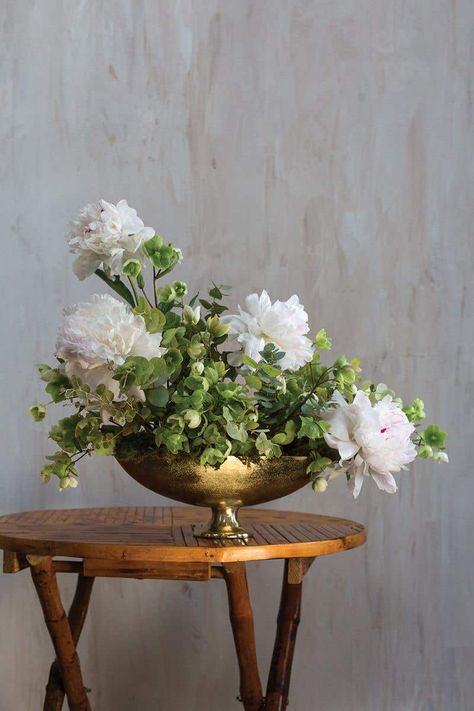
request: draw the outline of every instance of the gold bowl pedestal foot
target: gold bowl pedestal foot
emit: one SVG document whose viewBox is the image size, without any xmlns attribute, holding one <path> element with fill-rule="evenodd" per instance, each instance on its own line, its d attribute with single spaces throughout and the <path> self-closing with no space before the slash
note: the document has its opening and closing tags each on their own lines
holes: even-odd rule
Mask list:
<svg viewBox="0 0 474 711">
<path fill-rule="evenodd" d="M 219 506 L 212 507 L 212 517 L 210 522 L 200 531 L 196 531 L 195 535 L 201 538 L 212 539 L 249 539 L 249 534 L 240 525 L 237 518 L 238 506 L 224 504 Z"/>
</svg>

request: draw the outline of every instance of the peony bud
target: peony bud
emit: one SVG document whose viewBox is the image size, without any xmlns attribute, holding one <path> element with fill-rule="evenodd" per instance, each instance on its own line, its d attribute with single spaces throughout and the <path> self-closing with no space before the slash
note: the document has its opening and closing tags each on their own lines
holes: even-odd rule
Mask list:
<svg viewBox="0 0 474 711">
<path fill-rule="evenodd" d="M 204 366 L 203 362 L 199 361 L 195 361 L 191 366 L 191 371 L 192 375 L 200 375 L 202 374 L 204 370 Z"/>
<path fill-rule="evenodd" d="M 323 493 L 327 490 L 328 484 L 328 480 L 324 477 L 317 477 L 314 481 L 312 487 L 313 485 L 313 490 L 318 493 Z"/>
<path fill-rule="evenodd" d="M 208 318 L 206 324 L 207 322 L 207 328 L 210 334 L 217 338 L 219 338 L 227 334 L 230 328 L 230 325 L 221 321 L 217 315 Z"/>
<path fill-rule="evenodd" d="M 194 309 L 188 305 L 183 307 L 183 318 L 184 322 L 190 325 L 195 325 L 199 322 L 200 318 L 200 306 L 198 306 Z"/>
<path fill-rule="evenodd" d="M 78 486 L 78 482 L 76 478 L 73 476 L 69 476 L 69 475 L 60 479 L 59 486 L 59 490 L 62 491 L 68 488 L 75 488 Z"/>
</svg>

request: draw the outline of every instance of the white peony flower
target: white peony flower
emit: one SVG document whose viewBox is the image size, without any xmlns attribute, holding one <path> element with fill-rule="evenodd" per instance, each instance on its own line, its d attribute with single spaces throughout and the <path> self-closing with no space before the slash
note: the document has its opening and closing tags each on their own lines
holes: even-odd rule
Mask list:
<svg viewBox="0 0 474 711">
<path fill-rule="evenodd" d="M 161 346 L 161 334 L 151 334 L 147 332 L 144 319 L 134 314 L 128 305 L 108 295 L 95 293 L 88 301 L 79 303 L 65 310 L 65 317 L 58 333 L 56 351 L 57 357 L 65 361 L 63 368 L 68 377 L 75 376 L 95 390 L 99 384 L 103 384 L 118 398 L 120 394 L 120 384 L 112 378 L 117 367 L 123 364 L 127 356 L 140 356 L 150 359 L 163 353 Z M 129 393 L 143 399 L 143 392 L 137 389 Z"/>
<path fill-rule="evenodd" d="M 399 406 L 394 402 L 389 394 L 372 406 L 369 397 L 362 391 L 357 392 L 352 403 L 348 404 L 337 390 L 334 394 L 335 409 L 326 412 L 325 419 L 331 424 L 331 428 L 325 436 L 325 440 L 330 447 L 338 449 L 341 459 L 339 467 L 350 475 L 349 482 L 355 499 L 359 495 L 365 475 L 371 475 L 379 488 L 390 493 L 396 492 L 397 486 L 392 473 L 405 469 L 407 464 L 415 459 L 417 452 L 415 445 L 411 440 L 411 436 L 415 429 Z"/>
<path fill-rule="evenodd" d="M 121 275 L 124 262 L 133 257 L 143 263 L 144 257 L 142 250 L 143 243 L 155 235 L 155 230 L 144 226 L 143 222 L 137 215 L 136 210 L 130 207 L 125 200 L 121 200 L 115 205 L 104 200 L 100 200 L 99 204 L 89 204 L 80 212 L 76 220 L 72 222 L 68 243 L 72 252 L 79 255 L 73 265 L 74 272 L 81 280 L 94 273 L 96 269 L 102 268 L 110 275 Z"/>
<path fill-rule="evenodd" d="M 294 371 L 306 363 L 312 360 L 313 352 L 311 341 L 305 334 L 309 332 L 308 316 L 296 295 L 291 296 L 286 302 L 277 301 L 272 304 L 269 296 L 265 290 L 259 295 L 255 293 L 245 297 L 246 312 L 239 305 L 239 314 L 221 317 L 222 321 L 230 325 L 230 335 L 235 336 L 246 355 L 258 362 L 261 358 L 260 354 L 266 343 L 273 343 L 286 354 L 279 362 L 280 368 Z"/>
</svg>

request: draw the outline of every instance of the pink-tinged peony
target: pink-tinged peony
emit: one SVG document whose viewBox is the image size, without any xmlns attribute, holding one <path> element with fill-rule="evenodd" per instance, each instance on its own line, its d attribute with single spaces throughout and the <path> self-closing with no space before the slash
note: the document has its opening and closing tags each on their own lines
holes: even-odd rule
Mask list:
<svg viewBox="0 0 474 711">
<path fill-rule="evenodd" d="M 87 301 L 79 303 L 65 310 L 63 322 L 58 332 L 56 351 L 57 357 L 65 361 L 63 368 L 68 377 L 75 376 L 95 390 L 99 384 L 105 385 L 118 398 L 120 394 L 120 387 L 118 381 L 113 379 L 116 368 L 124 363 L 128 356 L 140 356 L 150 359 L 163 353 L 161 346 L 161 334 L 151 334 L 147 332 L 144 319 L 134 314 L 128 305 L 108 295 L 102 294 L 95 294 Z M 137 390 L 129 393 L 143 399 L 142 391 Z"/>
<path fill-rule="evenodd" d="M 350 477 L 349 483 L 356 499 L 359 494 L 364 477 L 370 475 L 374 480 L 379 488 L 390 493 L 396 492 L 397 486 L 392 473 L 405 469 L 407 464 L 415 459 L 417 452 L 415 445 L 411 440 L 411 436 L 415 429 L 399 406 L 393 402 L 390 394 L 372 405 L 368 396 L 362 391 L 357 392 L 352 403 L 347 403 L 341 394 L 336 390 L 333 399 L 337 406 L 326 413 L 325 418 L 332 427 L 324 437 L 329 446 L 338 450 L 340 457 L 340 466 Z"/>
<path fill-rule="evenodd" d="M 239 306 L 239 314 L 225 316 L 221 319 L 230 326 L 230 335 L 235 337 L 245 354 L 257 362 L 261 360 L 260 353 L 267 343 L 274 343 L 285 355 L 279 362 L 280 368 L 292 371 L 296 370 L 313 358 L 313 348 L 310 340 L 305 334 L 309 332 L 308 316 L 299 300 L 298 296 L 294 295 L 285 302 L 277 301 L 272 304 L 269 296 L 265 290 L 259 295 L 255 293 L 247 296 L 245 300 L 246 311 Z"/>
<path fill-rule="evenodd" d="M 128 205 L 126 200 L 121 200 L 115 205 L 104 200 L 100 200 L 98 204 L 88 204 L 71 224 L 71 230 L 68 241 L 72 252 L 79 255 L 73 265 L 74 274 L 81 280 L 94 273 L 98 268 L 102 268 L 111 276 L 121 274 L 125 262 L 129 259 L 136 259 L 143 264 L 144 258 L 142 247 L 143 243 L 155 235 L 154 229 L 145 226 L 135 210 Z"/>
</svg>

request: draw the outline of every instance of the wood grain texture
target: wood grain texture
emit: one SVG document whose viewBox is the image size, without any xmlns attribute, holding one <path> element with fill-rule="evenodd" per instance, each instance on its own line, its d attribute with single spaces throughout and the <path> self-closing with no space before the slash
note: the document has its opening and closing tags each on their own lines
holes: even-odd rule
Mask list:
<svg viewBox="0 0 474 711">
<path fill-rule="evenodd" d="M 0 513 L 56 507 L 170 505 L 137 486 L 109 459 L 86 461 L 78 491 L 62 493 L 37 481 L 44 455 L 54 451 L 45 426 L 33 425 L 26 412 L 33 399 L 45 400 L 31 364 L 50 361 L 62 307 L 103 288 L 97 283 L 74 280 L 64 239 L 67 222 L 79 207 L 99 197 L 115 201 L 125 196 L 147 223 L 184 249 L 185 259 L 175 276 L 189 281 L 190 292 L 204 290 L 211 279 L 235 285 L 232 302 L 264 286 L 275 299 L 298 293 L 310 315 L 313 331 L 327 327 L 337 353 L 361 357 L 367 376 L 390 383 L 406 399 L 423 394 L 430 417 L 451 431 L 449 468 L 420 462 L 399 476 L 399 496 L 382 495 L 367 483 L 355 505 L 341 478 L 317 498 L 307 489 L 271 506 L 365 521 L 371 534 L 367 545 L 347 555 L 322 558 L 306 583 L 292 682 L 292 711 L 432 711 L 471 711 L 473 698 L 474 478 L 472 474 L 474 415 L 474 306 L 472 42 L 474 15 L 473 0 L 135 0 L 67 1 L 60 0 L 3 0 L 1 29 L 0 196 L 4 266 L 2 271 L 1 436 Z M 100 579 L 79 648 L 88 686 L 102 689 L 98 709 L 200 711 L 203 707 L 238 711 L 242 705 L 229 703 L 228 689 L 239 685 L 233 659 L 227 653 L 233 643 L 222 585 Z M 36 600 L 22 573 L 0 578 L 0 710 L 38 711 L 51 652 Z M 263 662 L 270 659 L 280 584 L 278 564 L 248 565 L 256 623 L 257 651 Z M 73 593 L 73 576 L 58 576 L 66 601 Z M 208 669 L 210 657 L 219 660 L 219 675 Z M 182 691 L 177 703 L 172 686 Z"/>
<path fill-rule="evenodd" d="M 235 563 L 225 563 L 222 567 L 228 595 L 229 613 L 238 660 L 240 675 L 240 695 L 245 711 L 262 711 L 263 693 L 258 668 L 254 630 L 253 616 L 248 587 L 245 563 L 239 562 Z"/>
<path fill-rule="evenodd" d="M 84 625 L 87 614 L 95 578 L 79 574 L 77 580 L 75 594 L 70 607 L 68 615 L 68 620 L 71 630 L 72 640 L 76 648 Z M 60 669 L 57 659 L 55 659 L 51 666 L 46 689 L 46 693 L 43 711 L 62 711 L 65 697 L 65 692 Z"/>
<path fill-rule="evenodd" d="M 293 658 L 295 649 L 296 637 L 301 617 L 302 584 L 303 576 L 297 581 L 292 580 L 292 571 L 290 571 L 290 561 L 286 560 L 285 565 L 279 611 L 277 619 L 277 629 L 266 693 L 265 711 L 285 711 L 289 701 L 289 692 Z"/>
<path fill-rule="evenodd" d="M 26 555 L 32 565 L 43 556 L 65 556 L 85 558 L 84 571 L 86 575 L 106 576 L 112 572 L 119 576 L 134 577 L 179 578 L 186 568 L 179 568 L 179 563 L 203 563 L 188 574 L 187 578 L 210 579 L 210 563 L 322 556 L 358 547 L 366 541 L 365 526 L 353 521 L 305 513 L 266 510 L 255 508 L 242 511 L 241 521 L 244 528 L 247 521 L 251 522 L 249 540 L 208 541 L 196 535 L 209 514 L 205 510 L 192 507 L 113 507 L 109 509 L 89 509 L 51 510 L 24 512 L 0 517 L 0 548 Z M 264 532 L 259 540 L 252 536 L 252 529 Z M 290 540 L 286 532 L 289 527 L 295 531 Z M 109 564 L 114 561 L 120 561 L 120 569 Z"/>
<path fill-rule="evenodd" d="M 75 633 L 63 607 L 51 558 L 44 557 L 31 565 L 31 573 L 43 612 L 45 621 L 56 653 L 57 662 L 69 705 L 70 711 L 91 711 L 83 681 L 80 663 L 76 650 Z M 50 693 L 49 687 L 46 693 Z"/>
<path fill-rule="evenodd" d="M 27 560 L 25 555 L 9 550 L 4 550 L 3 555 L 3 572 L 6 574 L 14 574 L 20 572 L 30 566 Z"/>
</svg>

